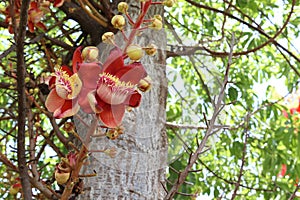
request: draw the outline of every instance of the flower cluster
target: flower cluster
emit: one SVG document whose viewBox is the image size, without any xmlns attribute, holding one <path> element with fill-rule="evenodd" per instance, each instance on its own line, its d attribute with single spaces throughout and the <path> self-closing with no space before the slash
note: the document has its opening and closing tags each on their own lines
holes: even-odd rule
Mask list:
<svg viewBox="0 0 300 200">
<path fill-rule="evenodd" d="M 141 92 L 145 92 L 149 90 L 151 86 L 151 80 L 141 62 L 141 58 L 146 54 L 151 56 L 155 55 L 157 48 L 153 43 L 143 47 L 133 43 L 134 37 L 142 31 L 147 28 L 158 30 L 162 29 L 162 18 L 159 14 L 154 16 L 149 19 L 145 19 L 146 14 L 151 5 L 157 4 L 172 5 L 174 1 L 162 2 L 152 2 L 153 0 L 141 1 L 141 12 L 136 22 L 132 19 L 127 12 L 129 8 L 128 4 L 124 2 L 118 3 L 118 10 L 125 15 L 115 15 L 111 20 L 111 24 L 122 32 L 126 44 L 123 50 L 115 43 L 115 37 L 113 32 L 107 32 L 102 35 L 102 42 L 113 45 L 113 49 L 110 52 L 108 57 L 104 63 L 99 63 L 98 58 L 99 50 L 95 47 L 86 47 L 81 52 L 81 47 L 77 48 L 73 56 L 72 72 L 67 66 L 63 66 L 56 69 L 51 78 L 49 84 L 51 91 L 46 101 L 46 106 L 49 111 L 53 113 L 55 118 L 61 118 L 71 116 L 77 113 L 80 108 L 86 113 L 92 114 L 93 113 L 101 120 L 106 127 L 111 128 L 108 135 L 109 138 L 114 139 L 121 133 L 120 128 L 125 112 L 127 108 L 134 108 L 139 106 L 142 98 Z M 124 30 L 127 20 L 131 28 L 130 36 L 126 36 Z"/>
<path fill-rule="evenodd" d="M 77 113 L 80 108 L 87 113 L 95 113 L 99 118 L 107 127 L 114 128 L 120 125 L 127 106 L 132 107 L 137 107 L 140 103 L 141 99 L 141 95 L 138 91 L 138 84 L 148 76 L 143 66 L 140 62 L 134 62 L 127 65 L 123 62 L 126 55 L 123 55 L 122 50 L 118 48 L 112 50 L 105 63 L 102 64 L 97 61 L 98 53 L 98 49 L 94 47 L 86 47 L 82 52 L 80 47 L 76 49 L 73 58 L 73 72 L 67 66 L 63 66 L 56 69 L 49 81 L 49 86 L 51 90 L 46 100 L 46 106 L 49 111 L 53 113 L 55 118 L 61 118 L 71 116 Z"/>
<path fill-rule="evenodd" d="M 47 29 L 44 23 L 41 21 L 45 14 L 46 14 L 51 11 L 50 10 L 50 4 L 53 3 L 54 7 L 60 7 L 64 2 L 64 0 L 37 0 L 30 2 L 30 6 L 28 10 L 28 27 L 29 31 L 33 33 L 36 27 L 45 31 Z M 15 0 L 13 5 L 11 5 L 7 6 L 4 12 L 5 16 L 6 16 L 5 21 L 8 25 L 8 27 L 9 33 L 13 34 L 14 33 L 14 27 L 12 26 L 16 26 L 15 28 L 18 28 L 20 19 L 21 0 Z M 10 7 L 12 6 L 13 8 Z"/>
</svg>

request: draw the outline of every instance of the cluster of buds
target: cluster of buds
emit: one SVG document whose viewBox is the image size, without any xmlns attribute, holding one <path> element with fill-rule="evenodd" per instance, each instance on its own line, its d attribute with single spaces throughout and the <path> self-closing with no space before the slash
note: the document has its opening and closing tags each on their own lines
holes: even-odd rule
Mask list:
<svg viewBox="0 0 300 200">
<path fill-rule="evenodd" d="M 125 14 L 129 22 L 133 29 L 140 30 L 147 29 L 145 28 L 150 28 L 156 30 L 161 30 L 163 26 L 162 21 L 162 17 L 159 15 L 155 15 L 150 19 L 144 19 L 146 13 L 150 6 L 154 4 L 162 4 L 167 6 L 170 7 L 175 3 L 175 0 L 168 0 L 161 2 L 152 2 L 152 0 L 147 0 L 149 1 L 142 1 L 143 6 L 142 7 L 141 17 L 138 18 L 138 21 L 134 22 L 128 14 L 128 11 L 127 13 L 129 7 L 127 3 L 125 2 L 120 2 L 118 5 L 118 11 L 123 14 Z M 121 15 L 116 15 L 111 19 L 111 23 L 115 29 L 123 30 L 126 24 L 126 22 L 125 18 Z M 146 26 L 141 28 L 141 24 L 146 24 Z"/>
</svg>

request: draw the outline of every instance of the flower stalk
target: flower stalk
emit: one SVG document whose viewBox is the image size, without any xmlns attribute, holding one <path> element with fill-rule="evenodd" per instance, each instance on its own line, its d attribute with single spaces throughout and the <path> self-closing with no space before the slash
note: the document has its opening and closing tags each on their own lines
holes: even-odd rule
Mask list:
<svg viewBox="0 0 300 200">
<path fill-rule="evenodd" d="M 84 164 L 89 152 L 89 145 L 91 140 L 92 134 L 93 136 L 97 128 L 98 122 L 99 121 L 95 118 L 94 118 L 90 126 L 90 128 L 87 132 L 85 138 L 80 151 L 77 156 L 76 162 L 74 168 L 74 169 L 71 173 L 70 177 L 67 183 L 63 193 L 61 197 L 61 200 L 68 200 L 69 197 L 72 193 L 74 187 L 79 181 L 79 174 L 81 169 L 83 165 Z"/>
</svg>

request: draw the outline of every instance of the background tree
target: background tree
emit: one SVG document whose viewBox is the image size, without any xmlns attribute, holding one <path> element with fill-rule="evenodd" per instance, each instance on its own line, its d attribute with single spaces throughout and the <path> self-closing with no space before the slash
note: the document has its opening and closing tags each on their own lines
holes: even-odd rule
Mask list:
<svg viewBox="0 0 300 200">
<path fill-rule="evenodd" d="M 114 197 L 136 199 L 190 199 L 206 195 L 211 198 L 230 199 L 293 199 L 297 196 L 299 169 L 299 91 L 298 87 L 299 71 L 299 60 L 297 44 L 299 17 L 295 14 L 299 8 L 297 0 L 287 1 L 211 1 L 201 2 L 186 0 L 164 10 L 164 20 L 166 31 L 167 45 L 165 49 L 164 32 L 146 32 L 136 40 L 143 46 L 153 41 L 159 48 L 158 54 L 152 58 L 143 58 L 143 62 L 152 79 L 152 90 L 143 94 L 142 105 L 127 113 L 123 122 L 125 131 L 118 139 L 112 141 L 104 137 L 94 138 L 91 147 L 93 151 L 84 166 L 83 174 L 98 175 L 83 179 L 85 192 L 81 198 L 110 198 Z M 99 59 L 104 63 L 110 48 L 100 43 L 102 34 L 108 31 L 118 32 L 111 24 L 111 19 L 117 12 L 118 1 L 105 1 L 79 0 L 77 1 L 50 1 L 50 7 L 43 1 L 28 1 L 29 8 L 26 33 L 24 44 L 22 41 L 25 25 L 26 2 L 22 1 L 23 12 L 18 1 L 1 2 L 0 33 L 3 41 L 0 45 L 1 73 L 0 94 L 1 110 L 0 130 L 2 173 L 0 185 L 2 198 L 17 198 L 21 196 L 22 191 L 32 190 L 32 194 L 23 192 L 24 198 L 30 199 L 29 195 L 36 199 L 51 198 L 58 198 L 63 189 L 57 185 L 53 176 L 56 166 L 76 146 L 69 142 L 74 140 L 74 136 L 62 127 L 68 122 L 75 122 L 77 132 L 82 136 L 87 130 L 76 117 L 57 120 L 45 108 L 45 99 L 50 91 L 45 81 L 56 66 L 70 65 L 73 53 L 78 46 L 98 46 L 101 54 Z M 140 4 L 135 1 L 128 1 L 130 8 L 129 12 L 134 19 L 138 14 Z M 163 6 L 155 6 L 149 13 L 149 17 L 163 12 Z M 21 186 L 19 178 L 30 181 L 32 185 Z M 90 117 L 79 113 L 86 123 L 90 123 Z M 168 142 L 168 158 L 165 158 L 166 138 Z M 21 114 L 26 114 L 25 122 L 20 121 Z M 23 101 L 26 112 L 20 112 L 21 106 Z M 38 2 L 40 7 L 35 7 L 31 2 Z M 26 68 L 25 78 L 20 73 Z M 165 72 L 168 78 L 168 84 L 165 83 Z M 73 194 L 80 193 L 81 186 Z M 26 95 L 26 100 L 22 100 L 22 94 Z M 24 65 L 22 56 L 24 46 Z M 165 55 L 167 66 L 165 70 Z M 166 88 L 169 92 L 166 98 Z M 21 87 L 24 80 L 25 87 Z M 164 108 L 166 100 L 166 113 Z"/>
</svg>

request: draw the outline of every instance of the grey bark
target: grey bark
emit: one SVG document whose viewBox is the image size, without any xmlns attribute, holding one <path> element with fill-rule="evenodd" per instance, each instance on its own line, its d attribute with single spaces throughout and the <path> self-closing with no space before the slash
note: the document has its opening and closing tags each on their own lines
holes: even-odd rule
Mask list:
<svg viewBox="0 0 300 200">
<path fill-rule="evenodd" d="M 165 169 L 167 161 L 167 140 L 165 128 L 165 109 L 167 90 L 167 84 L 165 70 L 165 61 L 166 55 L 164 50 L 166 45 L 166 38 L 163 31 L 153 31 L 149 30 L 136 38 L 136 42 L 143 46 L 151 42 L 156 44 L 159 48 L 158 54 L 153 57 L 144 56 L 142 61 L 148 73 L 152 79 L 152 89 L 143 94 L 141 105 L 130 112 L 126 112 L 123 124 L 126 132 L 117 139 L 112 141 L 104 137 L 93 138 L 90 149 L 97 150 L 116 148 L 117 152 L 116 156 L 113 158 L 104 153 L 93 153 L 90 155 L 88 165 L 85 166 L 82 172 L 84 174 L 91 174 L 97 171 L 97 176 L 94 177 L 84 178 L 84 186 L 86 190 L 84 194 L 80 195 L 80 199 L 163 199 L 166 194 L 163 187 L 165 178 Z M 99 47 L 101 54 L 101 60 L 104 61 L 109 51 L 106 45 L 101 44 Z M 150 16 L 157 14 L 162 14 L 163 8 L 155 6 L 150 12 Z M 132 5 L 140 2 L 138 1 L 132 1 L 130 8 L 133 8 L 132 12 L 136 17 L 138 13 L 138 5 Z M 87 129 L 78 122 L 76 122 L 77 128 L 80 135 L 84 135 Z M 91 116 L 85 115 L 81 113 L 80 115 L 89 123 Z M 122 37 L 116 42 L 122 42 Z"/>
</svg>

